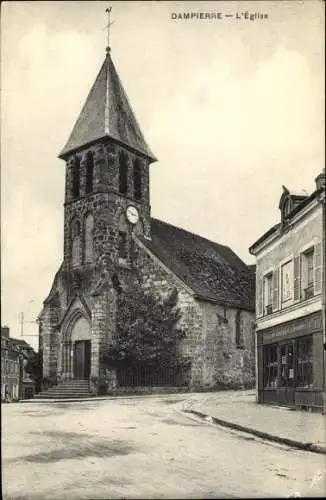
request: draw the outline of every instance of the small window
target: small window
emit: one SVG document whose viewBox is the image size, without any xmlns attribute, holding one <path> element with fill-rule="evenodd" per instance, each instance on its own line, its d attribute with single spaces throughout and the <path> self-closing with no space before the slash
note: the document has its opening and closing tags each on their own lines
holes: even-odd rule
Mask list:
<svg viewBox="0 0 326 500">
<path fill-rule="evenodd" d="M 134 198 L 137 200 L 141 200 L 142 196 L 142 179 L 141 166 L 139 160 L 136 160 L 134 163 Z"/>
<path fill-rule="evenodd" d="M 92 152 L 89 151 L 87 154 L 86 163 L 86 186 L 85 190 L 87 195 L 93 191 L 93 182 L 94 164 L 94 160 Z"/>
<path fill-rule="evenodd" d="M 73 199 L 79 198 L 80 194 L 80 159 L 79 157 L 75 157 L 72 169 L 72 193 Z"/>
<path fill-rule="evenodd" d="M 269 345 L 264 347 L 264 388 L 277 388 L 277 374 L 278 370 L 277 353 L 277 344 Z"/>
<path fill-rule="evenodd" d="M 123 259 L 127 259 L 128 254 L 127 247 L 127 235 L 125 232 L 119 231 L 119 258 Z"/>
<path fill-rule="evenodd" d="M 273 295 L 272 280 L 273 276 L 271 272 L 264 277 L 264 298 L 265 314 L 271 314 L 272 312 L 272 301 Z"/>
<path fill-rule="evenodd" d="M 314 246 L 302 254 L 301 259 L 302 284 L 302 289 L 303 299 L 308 299 L 314 296 Z"/>
<path fill-rule="evenodd" d="M 72 222 L 72 231 L 71 229 L 72 237 L 72 262 L 73 266 L 77 266 L 80 265 L 81 261 L 81 230 L 80 221 L 76 220 Z"/>
<path fill-rule="evenodd" d="M 243 325 L 241 312 L 239 309 L 236 314 L 236 347 L 238 348 L 242 348 L 244 347 L 243 332 Z"/>
<path fill-rule="evenodd" d="M 126 194 L 128 190 L 128 169 L 127 156 L 125 153 L 121 152 L 119 156 L 119 192 L 122 194 Z"/>
<path fill-rule="evenodd" d="M 93 216 L 90 214 L 86 217 L 85 222 L 85 262 L 87 263 L 91 263 L 93 259 L 93 235 L 94 223 Z"/>
<path fill-rule="evenodd" d="M 283 265 L 282 265 L 281 269 L 282 291 L 282 303 L 286 302 L 292 299 L 293 295 L 293 266 L 292 261 L 290 261 Z"/>
<path fill-rule="evenodd" d="M 80 223 L 77 219 L 77 221 L 74 221 L 72 225 L 72 237 L 80 236 L 81 229 L 80 227 Z"/>
<path fill-rule="evenodd" d="M 313 371 L 312 348 L 312 336 L 307 336 L 309 337 L 304 337 L 297 340 L 297 387 L 311 388 L 313 385 Z"/>
<path fill-rule="evenodd" d="M 289 198 L 288 198 L 285 203 L 284 206 L 284 217 L 287 217 L 290 213 L 292 209 L 292 200 Z"/>
</svg>

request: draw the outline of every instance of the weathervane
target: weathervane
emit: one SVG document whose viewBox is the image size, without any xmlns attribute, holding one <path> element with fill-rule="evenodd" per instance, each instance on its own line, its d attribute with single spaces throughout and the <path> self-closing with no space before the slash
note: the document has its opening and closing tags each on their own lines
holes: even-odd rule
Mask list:
<svg viewBox="0 0 326 500">
<path fill-rule="evenodd" d="M 111 16 L 112 6 L 108 7 L 110 8 L 106 8 L 105 12 L 107 13 L 108 19 L 108 23 L 106 27 L 103 29 L 107 29 L 107 51 L 110 51 L 110 28 L 115 21 L 112 21 L 111 23 Z"/>
</svg>

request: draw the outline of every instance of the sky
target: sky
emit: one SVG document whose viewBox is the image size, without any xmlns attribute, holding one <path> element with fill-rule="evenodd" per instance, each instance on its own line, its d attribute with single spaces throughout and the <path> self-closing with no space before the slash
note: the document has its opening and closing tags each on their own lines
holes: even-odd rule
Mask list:
<svg viewBox="0 0 326 500">
<path fill-rule="evenodd" d="M 158 159 L 151 167 L 151 215 L 230 247 L 248 264 L 255 261 L 248 251 L 249 246 L 280 218 L 278 206 L 283 184 L 291 190 L 313 192 L 315 177 L 323 170 L 324 161 L 324 5 L 321 0 L 250 2 L 55 2 L 3 2 L 1 8 L 1 214 L 2 324 L 11 327 L 11 336 L 20 337 L 19 313 L 24 312 L 25 320 L 23 331 L 25 340 L 37 347 L 37 318 L 63 256 L 63 209 L 65 164 L 57 156 L 65 143 L 105 57 L 107 19 L 104 9 L 112 4 L 111 51 L 112 57 L 147 142 Z M 218 13 L 222 19 L 174 19 L 175 13 Z M 245 12 L 267 14 L 267 19 L 245 20 Z"/>
</svg>

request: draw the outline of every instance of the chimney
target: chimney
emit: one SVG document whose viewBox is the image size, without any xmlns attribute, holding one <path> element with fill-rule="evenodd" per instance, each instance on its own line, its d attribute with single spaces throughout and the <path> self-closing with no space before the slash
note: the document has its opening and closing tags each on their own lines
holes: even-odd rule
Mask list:
<svg viewBox="0 0 326 500">
<path fill-rule="evenodd" d="M 325 172 L 322 172 L 315 178 L 316 188 L 317 189 L 325 188 Z"/>
<path fill-rule="evenodd" d="M 1 336 L 7 338 L 9 338 L 9 332 L 10 330 L 8 326 L 3 326 L 5 327 L 1 327 Z"/>
</svg>

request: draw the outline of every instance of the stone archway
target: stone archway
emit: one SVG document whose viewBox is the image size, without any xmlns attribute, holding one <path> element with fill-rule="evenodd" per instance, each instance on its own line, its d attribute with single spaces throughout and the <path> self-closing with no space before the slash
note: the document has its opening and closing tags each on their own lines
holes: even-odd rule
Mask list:
<svg viewBox="0 0 326 500">
<path fill-rule="evenodd" d="M 62 373 L 64 378 L 88 379 L 90 375 L 91 365 L 91 325 L 88 319 L 79 311 L 75 311 L 72 315 L 67 323 L 64 334 L 64 338 L 62 352 Z"/>
</svg>

